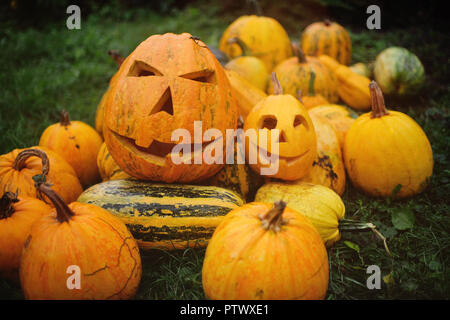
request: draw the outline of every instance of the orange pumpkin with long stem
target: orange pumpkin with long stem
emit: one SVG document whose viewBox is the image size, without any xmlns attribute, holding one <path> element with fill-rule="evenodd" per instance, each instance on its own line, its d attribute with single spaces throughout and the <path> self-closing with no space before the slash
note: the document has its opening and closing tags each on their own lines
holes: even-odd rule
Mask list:
<svg viewBox="0 0 450 320">
<path fill-rule="evenodd" d="M 17 197 L 17 194 L 6 191 L 0 199 L 0 277 L 2 277 L 15 282 L 19 282 L 19 270 L 20 262 L 23 246 L 29 234 L 32 224 L 44 215 L 49 213 L 53 209 L 42 201 L 35 198 L 27 197 Z"/>
<path fill-rule="evenodd" d="M 206 252 L 202 270 L 202 280 L 205 296 L 210 299 L 227 300 L 246 300 L 261 299 L 265 300 L 312 299 L 324 299 L 327 290 L 329 274 L 328 257 L 324 244 L 318 232 L 305 216 L 298 212 L 286 207 L 286 203 L 281 201 L 274 204 L 255 202 L 247 204 L 228 213 L 216 229 L 208 245 Z"/>
<path fill-rule="evenodd" d="M 26 299 L 60 299 L 64 300 L 75 299 L 132 299 L 136 293 L 141 277 L 142 269 L 138 246 L 125 224 L 106 210 L 94 205 L 75 202 L 68 205 L 54 192 L 48 184 L 42 182 L 40 176 L 34 176 L 37 190 L 45 195 L 54 203 L 55 210 L 35 222 L 25 243 L 20 266 L 20 281 Z"/>
<path fill-rule="evenodd" d="M 70 121 L 68 113 L 64 110 L 61 113 L 61 118 L 60 122 L 49 126 L 42 134 L 39 142 L 39 146 L 46 147 L 54 151 L 60 155 L 73 167 L 83 186 L 88 186 L 99 181 L 100 177 L 96 163 L 97 155 L 102 144 L 102 139 L 95 129 L 91 127 L 87 124 L 81 121 Z"/>
<path fill-rule="evenodd" d="M 221 139 L 193 143 L 195 125 L 201 121 L 201 136 L 209 129 L 216 128 L 225 138 L 227 129 L 235 129 L 237 124 L 237 107 L 232 95 L 230 83 L 221 65 L 203 42 L 187 33 L 179 34 L 168 33 L 163 35 L 153 35 L 141 43 L 125 60 L 118 71 L 116 81 L 111 87 L 105 107 L 103 132 L 108 149 L 120 168 L 130 175 L 141 179 L 168 182 L 190 182 L 205 179 L 217 173 L 223 165 L 216 162 L 211 164 L 195 161 L 205 149 L 212 150 L 222 147 L 224 155 L 226 144 Z M 182 143 L 191 153 L 183 152 L 181 160 L 179 151 L 172 152 L 176 142 Z M 189 142 L 179 137 L 177 141 L 172 140 L 173 132 L 178 129 L 185 129 L 183 138 L 191 138 Z"/>
<path fill-rule="evenodd" d="M 25 196 L 39 198 L 40 196 L 36 191 L 32 177 L 37 174 L 43 174 L 46 178 L 48 182 L 52 184 L 55 191 L 59 193 L 62 199 L 67 203 L 71 202 L 76 200 L 83 190 L 75 171 L 62 157 L 50 149 L 41 147 L 34 147 L 25 149 L 16 149 L 7 154 L 0 156 L 0 189 L 4 192 L 8 192 L 16 193 L 20 196 Z"/>
</svg>

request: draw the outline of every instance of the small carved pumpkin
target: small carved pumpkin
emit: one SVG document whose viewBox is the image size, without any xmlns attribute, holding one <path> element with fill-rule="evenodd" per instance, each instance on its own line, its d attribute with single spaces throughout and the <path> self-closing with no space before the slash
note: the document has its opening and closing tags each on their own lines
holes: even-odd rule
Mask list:
<svg viewBox="0 0 450 320">
<path fill-rule="evenodd" d="M 88 186 L 97 182 L 100 178 L 96 162 L 98 152 L 102 143 L 102 139 L 95 129 L 81 121 L 70 121 L 68 114 L 64 109 L 61 114 L 61 121 L 46 128 L 42 134 L 39 142 L 39 146 L 48 148 L 54 151 L 64 158 L 73 168 L 83 186 Z"/>
<path fill-rule="evenodd" d="M 269 17 L 252 15 L 248 16 L 242 16 L 235 20 L 224 32 L 220 40 L 219 49 L 225 53 L 229 58 L 234 58 L 242 55 L 242 49 L 237 43 L 229 43 L 229 39 L 237 37 L 245 43 L 251 55 L 260 59 L 265 63 L 268 72 L 271 72 L 275 66 L 282 61 L 292 56 L 292 50 L 290 40 L 288 34 L 278 21 Z"/>
<path fill-rule="evenodd" d="M 222 143 L 225 150 L 226 144 L 220 139 L 204 143 L 200 151 L 191 144 L 190 165 L 185 162 L 177 164 L 172 161 L 172 151 L 176 142 L 172 141 L 172 133 L 177 129 L 186 129 L 194 143 L 194 121 L 202 121 L 202 133 L 211 128 L 218 129 L 224 138 L 226 129 L 235 129 L 237 122 L 237 108 L 232 95 L 228 79 L 221 65 L 203 42 L 187 33 L 179 34 L 168 33 L 163 35 L 154 35 L 145 40 L 128 56 L 119 69 L 115 84 L 111 86 L 106 105 L 103 131 L 108 150 L 121 169 L 132 176 L 142 179 L 169 182 L 185 182 L 198 181 L 211 176 L 221 169 L 221 164 L 193 163 L 194 156 L 206 148 L 214 150 L 217 144 Z"/>
<path fill-rule="evenodd" d="M 35 198 L 27 197 L 17 197 L 17 195 L 6 191 L 0 199 L 0 276 L 15 282 L 19 282 L 19 273 L 20 259 L 22 252 L 23 246 L 28 236 L 33 223 L 44 215 L 49 213 L 53 209 L 42 201 Z"/>
<path fill-rule="evenodd" d="M 303 95 L 309 91 L 313 91 L 315 95 L 321 94 L 327 101 L 334 102 L 338 102 L 337 81 L 334 75 L 318 58 L 311 56 L 305 56 L 301 49 L 294 46 L 294 50 L 295 56 L 285 60 L 275 67 L 274 72 L 276 73 L 285 94 L 290 94 L 297 98 L 299 89 Z M 272 83 L 269 83 L 268 88 L 268 93 L 271 94 L 275 91 Z M 312 85 L 311 82 L 311 77 L 314 77 Z"/>
<path fill-rule="evenodd" d="M 316 22 L 306 27 L 301 36 L 301 46 L 306 55 L 317 56 L 324 54 L 336 59 L 340 63 L 348 66 L 351 60 L 352 46 L 351 40 L 347 31 L 342 26 L 335 22 L 332 22 L 327 19 L 322 22 Z"/>
<path fill-rule="evenodd" d="M 47 148 L 41 147 L 33 147 L 25 149 L 16 149 L 7 154 L 0 156 L 0 190 L 3 192 L 8 192 L 16 193 L 20 196 L 39 198 L 41 197 L 36 191 L 32 177 L 38 174 L 43 174 L 48 182 L 53 185 L 54 190 L 58 192 L 66 203 L 69 203 L 76 200 L 83 190 L 75 171 L 61 156 Z M 44 197 L 47 203 L 47 199 Z"/>
<path fill-rule="evenodd" d="M 328 285 L 329 272 L 327 251 L 317 231 L 309 221 L 301 213 L 286 207 L 286 203 L 280 201 L 274 204 L 255 202 L 249 203 L 228 213 L 216 229 L 207 247 L 202 272 L 203 289 L 207 298 L 217 300 L 301 300 L 324 299 Z"/>
<path fill-rule="evenodd" d="M 141 277 L 142 269 L 138 246 L 135 240 L 123 222 L 104 209 L 94 205 L 76 202 L 66 205 L 56 193 L 45 183 L 37 183 L 37 189 L 51 199 L 55 207 L 54 211 L 35 222 L 25 243 L 20 266 L 20 281 L 26 299 L 64 300 L 75 299 L 129 299 L 135 296 Z M 79 287 L 75 277 L 79 276 Z M 69 278 L 72 272 L 73 279 Z"/>
<path fill-rule="evenodd" d="M 274 94 L 260 101 L 252 110 L 244 122 L 244 128 L 247 133 L 248 129 L 256 130 L 255 135 L 250 134 L 246 142 L 247 160 L 253 170 L 260 172 L 261 168 L 265 168 L 270 167 L 269 160 L 271 156 L 275 157 L 278 164 L 278 172 L 266 175 L 274 178 L 278 178 L 286 180 L 297 180 L 307 175 L 316 156 L 317 144 L 315 130 L 309 114 L 303 105 L 290 94 L 284 94 L 274 72 L 272 74 L 272 80 L 276 89 Z M 270 146 L 278 142 L 278 154 L 273 153 Z M 272 137 L 273 129 L 278 129 L 279 135 L 277 142 L 276 137 Z M 267 140 L 263 138 L 265 132 Z M 256 163 L 252 160 L 256 156 Z"/>
<path fill-rule="evenodd" d="M 370 85 L 370 90 L 372 101 L 372 112 L 361 115 L 352 125 L 346 135 L 344 146 L 344 156 L 345 164 L 350 180 L 358 188 L 373 196 L 382 197 L 394 196 L 402 198 L 417 194 L 425 188 L 433 172 L 433 156 L 430 142 L 422 129 L 414 120 L 404 113 L 386 109 L 382 93 L 376 82 L 372 81 Z"/>
<path fill-rule="evenodd" d="M 228 42 L 232 43 L 236 43 L 240 46 L 243 53 L 242 56 L 234 58 L 225 65 L 226 69 L 235 71 L 242 77 L 261 90 L 266 91 L 267 84 L 269 76 L 267 69 L 263 61 L 256 57 L 249 55 L 248 49 L 244 42 L 238 38 L 231 38 Z"/>
<path fill-rule="evenodd" d="M 126 179 L 131 177 L 120 168 L 111 156 L 109 152 L 105 143 L 103 143 L 97 156 L 97 164 L 100 175 L 103 181 L 115 180 L 122 179 Z"/>
</svg>

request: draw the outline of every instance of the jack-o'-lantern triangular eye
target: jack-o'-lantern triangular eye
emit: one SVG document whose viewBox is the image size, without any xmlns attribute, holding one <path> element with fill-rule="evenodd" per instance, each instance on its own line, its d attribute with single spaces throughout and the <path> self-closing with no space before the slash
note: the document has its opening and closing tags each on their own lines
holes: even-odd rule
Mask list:
<svg viewBox="0 0 450 320">
<path fill-rule="evenodd" d="M 265 128 L 269 130 L 275 129 L 277 125 L 277 120 L 275 116 L 269 115 L 264 115 L 260 120 L 260 126 L 259 124 L 260 129 L 264 129 Z"/>
<path fill-rule="evenodd" d="M 135 60 L 128 73 L 128 76 L 138 77 L 151 76 L 162 76 L 162 73 L 156 69 L 151 66 L 150 66 L 144 62 Z"/>
<path fill-rule="evenodd" d="M 309 127 L 306 119 L 301 115 L 296 115 L 293 124 L 294 128 L 296 128 L 301 125 L 304 125 L 307 130 L 309 129 Z"/>
<path fill-rule="evenodd" d="M 199 82 L 214 84 L 216 84 L 215 70 L 202 70 L 204 71 L 199 71 L 185 74 L 180 76 L 180 77 L 191 80 Z"/>
</svg>

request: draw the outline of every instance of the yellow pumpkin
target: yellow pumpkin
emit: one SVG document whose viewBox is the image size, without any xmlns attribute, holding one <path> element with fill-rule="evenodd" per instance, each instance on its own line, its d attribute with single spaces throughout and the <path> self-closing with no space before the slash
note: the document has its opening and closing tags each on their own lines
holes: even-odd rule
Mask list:
<svg viewBox="0 0 450 320">
<path fill-rule="evenodd" d="M 232 38 L 227 41 L 230 43 L 237 43 L 241 48 L 243 55 L 235 58 L 230 61 L 224 66 L 226 69 L 233 70 L 256 87 L 265 92 L 267 85 L 268 77 L 269 77 L 267 69 L 263 61 L 256 57 L 249 55 L 247 47 L 240 38 Z"/>
<path fill-rule="evenodd" d="M 329 104 L 329 102 L 320 94 L 316 94 L 315 91 L 314 86 L 315 76 L 315 72 L 312 71 L 310 77 L 308 90 L 306 94 L 302 94 L 300 90 L 299 93 L 299 99 L 307 109 L 310 109 L 316 106 Z"/>
<path fill-rule="evenodd" d="M 105 143 L 103 143 L 98 153 L 97 158 L 97 164 L 100 175 L 103 181 L 123 179 L 132 178 L 122 170 L 120 168 L 111 156 L 109 152 Z"/>
<path fill-rule="evenodd" d="M 318 56 L 324 54 L 332 57 L 344 65 L 348 65 L 351 61 L 352 45 L 350 37 L 345 28 L 335 22 L 332 22 L 327 19 L 322 22 L 316 22 L 306 27 L 301 36 L 301 45 L 304 52 L 308 55 Z"/>
<path fill-rule="evenodd" d="M 322 239 L 328 247 L 340 239 L 341 235 L 339 229 L 339 221 L 345 217 L 345 206 L 338 194 L 329 188 L 319 185 L 303 182 L 284 183 L 280 182 L 271 182 L 262 186 L 257 192 L 255 198 L 255 202 L 262 202 L 269 203 L 282 200 L 286 202 L 288 207 L 293 209 L 302 214 L 310 221 L 317 230 Z"/>
<path fill-rule="evenodd" d="M 315 112 L 312 108 L 309 113 L 315 129 L 317 138 L 317 156 L 312 165 L 311 171 L 303 178 L 300 181 L 323 185 L 332 189 L 341 196 L 345 190 L 346 176 L 340 145 L 336 134 L 332 126 L 326 118 Z"/>
<path fill-rule="evenodd" d="M 356 113 L 352 112 L 347 108 L 341 105 L 331 104 L 313 107 L 310 111 L 314 110 L 314 113 L 319 114 L 325 117 L 330 123 L 333 127 L 337 135 L 342 150 L 344 143 L 346 134 L 350 127 L 357 117 Z"/>
<path fill-rule="evenodd" d="M 254 86 L 234 71 L 225 69 L 225 71 L 231 86 L 233 96 L 235 99 L 237 106 L 239 115 L 245 118 L 251 110 L 256 104 L 268 95 L 263 91 Z"/>
<path fill-rule="evenodd" d="M 238 38 L 245 43 L 251 55 L 260 59 L 265 63 L 268 72 L 271 72 L 275 65 L 291 56 L 292 52 L 289 36 L 279 22 L 272 18 L 261 16 L 251 15 L 249 16 L 241 16 L 230 25 L 224 32 L 220 40 L 219 49 L 229 57 L 234 58 L 242 55 L 242 50 L 239 45 L 227 42 L 232 38 Z"/>
<path fill-rule="evenodd" d="M 303 94 L 312 90 L 316 95 L 319 94 L 323 96 L 327 101 L 334 102 L 338 101 L 337 81 L 334 75 L 325 65 L 321 63 L 318 58 L 304 55 L 300 48 L 294 48 L 295 56 L 284 61 L 277 65 L 274 70 L 282 87 L 285 94 L 290 94 L 297 98 L 299 89 Z M 272 83 L 269 83 L 267 92 L 273 95 L 274 89 Z M 313 88 L 311 88 L 311 77 L 314 77 L 313 82 Z"/>
<path fill-rule="evenodd" d="M 370 102 L 371 104 L 369 88 L 370 79 L 354 72 L 348 67 L 339 63 L 331 57 L 322 54 L 319 59 L 327 68 L 333 72 L 337 79 L 338 83 L 337 89 L 339 97 L 349 106 L 358 110 L 366 110 L 370 108 Z"/>
<path fill-rule="evenodd" d="M 351 181 L 356 187 L 373 196 L 382 197 L 394 196 L 401 198 L 411 196 L 418 193 L 424 189 L 433 171 L 433 156 L 431 146 L 427 137 L 423 130 L 414 120 L 404 113 L 386 109 L 382 93 L 376 82 L 372 80 L 370 87 L 372 102 L 372 112 L 361 115 L 352 125 L 346 136 L 344 146 L 344 153 L 345 165 Z"/>
<path fill-rule="evenodd" d="M 321 299 L 325 297 L 328 285 L 329 271 L 327 251 L 318 233 L 308 220 L 298 212 L 286 207 L 286 203 L 280 201 L 274 204 L 252 202 L 229 212 L 216 229 L 208 245 L 205 255 L 202 271 L 202 282 L 205 295 L 208 299 L 231 300 L 304 300 Z"/>
<path fill-rule="evenodd" d="M 244 130 L 247 136 L 246 148 L 247 161 L 252 169 L 261 174 L 270 177 L 286 180 L 296 180 L 302 178 L 311 170 L 311 166 L 317 154 L 317 145 L 316 136 L 313 124 L 305 107 L 290 94 L 284 94 L 274 72 L 272 78 L 276 88 L 275 93 L 262 100 L 251 110 L 244 123 Z M 277 138 L 273 129 L 277 129 L 279 134 Z M 248 135 L 249 128 L 252 133 Z"/>
</svg>

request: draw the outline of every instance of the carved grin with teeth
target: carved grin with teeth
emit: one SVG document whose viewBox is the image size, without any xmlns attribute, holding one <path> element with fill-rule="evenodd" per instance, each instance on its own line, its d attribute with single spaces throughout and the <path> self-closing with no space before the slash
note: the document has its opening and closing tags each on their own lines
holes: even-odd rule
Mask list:
<svg viewBox="0 0 450 320">
<path fill-rule="evenodd" d="M 251 154 L 257 155 L 256 164 L 249 163 L 253 169 L 258 172 L 263 168 L 269 168 L 275 164 L 268 162 L 278 160 L 277 165 L 278 169 L 276 173 L 268 175 L 271 177 L 287 180 L 296 180 L 302 178 L 309 172 L 317 153 L 316 136 L 313 124 L 309 116 L 307 111 L 301 103 L 291 95 L 283 95 L 281 89 L 274 73 L 271 78 L 277 89 L 276 94 L 269 96 L 258 103 L 252 110 L 246 120 L 244 130 L 253 129 L 257 132 L 255 136 L 249 135 L 246 142 L 247 159 L 251 160 Z M 276 138 L 272 134 L 272 129 L 278 129 L 279 135 L 277 141 L 272 141 Z M 266 130 L 267 142 L 265 143 L 262 133 Z M 278 150 L 273 148 L 277 146 L 274 144 L 278 144 Z"/>
<path fill-rule="evenodd" d="M 221 168 L 221 164 L 174 164 L 171 159 L 171 153 L 176 142 L 171 140 L 173 130 L 182 128 L 187 130 L 193 140 L 194 134 L 194 121 L 202 121 L 202 133 L 211 128 L 217 129 L 225 136 L 225 129 L 235 129 L 237 122 L 237 112 L 235 103 L 231 96 L 230 85 L 222 68 L 207 46 L 187 33 L 177 35 L 169 33 L 164 35 L 153 35 L 139 45 L 122 64 L 105 106 L 105 123 L 103 129 L 107 146 L 113 158 L 124 171 L 135 177 L 149 180 L 169 182 L 188 182 L 201 180 L 214 174 Z M 204 143 L 202 150 L 210 143 Z M 192 153 L 191 158 L 196 154 Z"/>
</svg>

